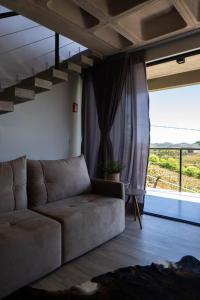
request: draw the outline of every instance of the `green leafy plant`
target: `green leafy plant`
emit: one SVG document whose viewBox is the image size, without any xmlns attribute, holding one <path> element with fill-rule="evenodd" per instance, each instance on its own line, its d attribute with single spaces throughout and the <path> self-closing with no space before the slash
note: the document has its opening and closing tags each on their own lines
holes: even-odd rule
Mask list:
<svg viewBox="0 0 200 300">
<path fill-rule="evenodd" d="M 111 160 L 113 161 L 107 161 L 105 166 L 103 167 L 102 168 L 103 171 L 107 174 L 119 173 L 123 170 L 124 166 L 117 161 Z"/>
<path fill-rule="evenodd" d="M 193 177 L 198 177 L 199 169 L 197 167 L 193 166 L 188 166 L 185 171 L 186 175 Z"/>
<path fill-rule="evenodd" d="M 152 154 L 151 156 L 150 154 L 149 161 L 150 162 L 153 164 L 158 164 L 159 162 L 159 158 L 156 154 Z"/>
</svg>

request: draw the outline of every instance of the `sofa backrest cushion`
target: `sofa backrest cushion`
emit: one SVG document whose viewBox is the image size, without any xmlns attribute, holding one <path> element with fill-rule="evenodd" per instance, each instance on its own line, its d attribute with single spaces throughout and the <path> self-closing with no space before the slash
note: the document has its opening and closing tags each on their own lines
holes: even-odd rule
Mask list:
<svg viewBox="0 0 200 300">
<path fill-rule="evenodd" d="M 28 160 L 27 167 L 27 172 L 28 176 L 27 180 L 28 202 L 28 206 L 31 208 L 48 203 L 89 192 L 91 188 L 91 184 L 86 165 L 83 155 L 77 157 L 73 157 L 68 159 L 56 160 L 44 160 L 40 161 Z"/>
<path fill-rule="evenodd" d="M 10 161 L 6 162 L 0 162 L 0 212 L 8 212 L 16 210 L 25 209 L 27 208 L 27 195 L 26 191 L 27 177 L 27 172 L 26 157 L 22 157 L 15 160 Z"/>
</svg>

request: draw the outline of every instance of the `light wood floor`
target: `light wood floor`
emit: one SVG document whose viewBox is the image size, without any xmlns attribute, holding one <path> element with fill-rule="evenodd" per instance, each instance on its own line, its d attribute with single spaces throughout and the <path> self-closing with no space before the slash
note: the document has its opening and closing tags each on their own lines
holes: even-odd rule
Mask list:
<svg viewBox="0 0 200 300">
<path fill-rule="evenodd" d="M 126 229 L 124 233 L 103 245 L 83 256 L 71 262 L 66 264 L 56 271 L 31 286 L 38 288 L 53 290 L 65 289 L 77 284 L 85 282 L 95 276 L 118 268 L 137 264 L 144 265 L 149 264 L 152 262 L 162 262 L 166 260 L 176 261 L 185 255 L 192 255 L 199 259 L 200 259 L 200 227 L 190 225 L 162 219 L 145 215 L 143 217 L 143 230 L 140 230 L 138 223 L 134 222 L 131 217 L 126 219 Z"/>
</svg>

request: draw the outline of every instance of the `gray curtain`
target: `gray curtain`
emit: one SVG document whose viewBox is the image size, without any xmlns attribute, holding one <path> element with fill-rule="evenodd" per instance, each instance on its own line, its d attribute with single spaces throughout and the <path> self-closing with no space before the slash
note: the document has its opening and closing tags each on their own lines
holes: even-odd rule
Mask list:
<svg viewBox="0 0 200 300">
<path fill-rule="evenodd" d="M 106 166 L 109 161 L 113 160 L 113 148 L 112 143 L 110 139 L 110 131 L 112 127 L 115 117 L 118 106 L 121 100 L 124 84 L 127 72 L 128 62 L 128 56 L 125 54 L 120 54 L 107 59 L 92 68 L 92 79 L 93 83 L 95 100 L 97 109 L 98 121 L 100 132 L 100 141 L 98 154 L 97 167 L 97 177 L 103 177 L 104 175 L 102 168 Z"/>
<path fill-rule="evenodd" d="M 84 154 L 87 165 L 90 178 L 96 177 L 97 171 L 97 166 L 98 156 L 100 141 L 100 131 L 98 123 L 98 118 L 94 93 L 93 83 L 92 76 L 91 68 L 87 68 L 83 74 L 83 79 L 82 102 L 82 153 Z"/>
<path fill-rule="evenodd" d="M 143 189 L 145 186 L 149 149 L 150 132 L 149 111 L 149 99 L 146 76 L 146 68 L 144 58 L 142 53 L 138 54 L 129 54 L 129 64 L 126 72 L 126 76 L 120 101 L 116 112 L 115 117 L 110 134 L 110 138 L 113 148 L 113 159 L 119 161 L 124 165 L 124 169 L 121 175 L 121 180 L 125 182 L 130 182 L 131 187 L 135 189 Z M 100 140 L 100 132 L 98 124 L 97 109 L 95 104 L 95 100 L 92 75 L 90 71 L 84 74 L 83 87 L 83 135 L 82 152 L 84 153 L 91 177 L 96 176 L 98 151 Z M 143 209 L 144 201 L 144 196 L 139 199 L 141 210 Z"/>
<path fill-rule="evenodd" d="M 146 68 L 143 53 L 137 55 L 131 54 L 129 59 L 129 66 L 121 100 L 116 115 L 110 135 L 113 146 L 114 154 L 114 159 L 120 161 L 125 166 L 120 179 L 125 182 L 129 182 L 131 187 L 134 189 L 144 189 L 146 184 L 146 178 L 148 162 L 150 138 L 149 104 L 149 97 L 146 76 Z M 142 195 L 139 200 L 141 211 L 143 211 L 144 202 L 144 198 Z"/>
</svg>

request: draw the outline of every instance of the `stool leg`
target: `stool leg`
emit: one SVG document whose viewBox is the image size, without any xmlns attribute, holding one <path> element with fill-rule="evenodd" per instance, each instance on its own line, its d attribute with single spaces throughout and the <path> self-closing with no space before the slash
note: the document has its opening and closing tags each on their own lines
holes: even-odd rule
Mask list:
<svg viewBox="0 0 200 300">
<path fill-rule="evenodd" d="M 136 222 L 137 218 L 137 210 L 136 205 L 135 196 L 133 196 L 132 199 L 133 208 L 134 212 L 134 219 Z"/>
<path fill-rule="evenodd" d="M 130 200 L 131 196 L 129 195 L 125 204 L 125 208 L 127 208 L 127 206 Z"/>
<path fill-rule="evenodd" d="M 139 208 L 138 203 L 135 195 L 134 197 L 136 209 L 136 213 L 139 221 L 140 227 L 142 229 L 141 217 Z"/>
</svg>

